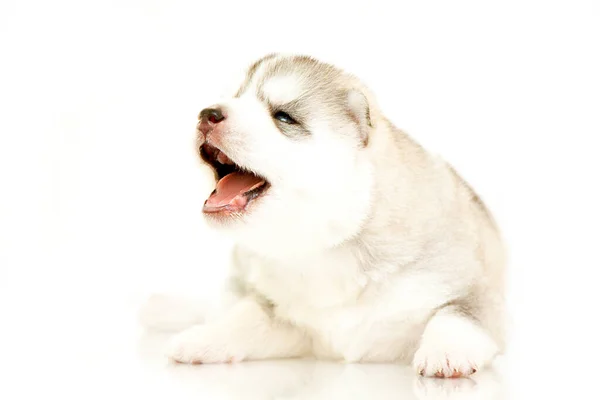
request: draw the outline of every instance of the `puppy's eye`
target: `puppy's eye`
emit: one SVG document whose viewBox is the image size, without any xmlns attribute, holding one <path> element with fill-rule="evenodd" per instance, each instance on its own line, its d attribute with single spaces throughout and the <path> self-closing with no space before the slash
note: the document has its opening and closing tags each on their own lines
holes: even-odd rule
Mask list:
<svg viewBox="0 0 600 400">
<path fill-rule="evenodd" d="M 296 124 L 297 122 L 288 114 L 282 111 L 278 111 L 273 114 L 273 118 L 281 122 L 288 124 Z"/>
</svg>

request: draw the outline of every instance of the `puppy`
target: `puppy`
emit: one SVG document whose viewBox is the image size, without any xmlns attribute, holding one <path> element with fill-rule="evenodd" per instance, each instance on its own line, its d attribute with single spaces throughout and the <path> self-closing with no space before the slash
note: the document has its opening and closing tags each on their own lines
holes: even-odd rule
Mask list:
<svg viewBox="0 0 600 400">
<path fill-rule="evenodd" d="M 435 157 L 391 123 L 380 110 L 373 95 L 357 78 L 331 65 L 310 57 L 270 54 L 252 64 L 234 97 L 201 110 L 197 127 L 199 156 L 214 172 L 216 187 L 202 208 L 209 227 L 229 234 L 235 241 L 229 289 L 235 301 L 212 322 L 194 325 L 174 336 L 167 349 L 169 358 L 182 363 L 212 363 L 312 356 L 321 359 L 346 362 L 411 363 L 418 375 L 441 377 L 464 377 L 488 365 L 504 349 L 504 280 L 505 258 L 502 241 L 494 220 L 478 196 L 448 163 Z"/>
</svg>

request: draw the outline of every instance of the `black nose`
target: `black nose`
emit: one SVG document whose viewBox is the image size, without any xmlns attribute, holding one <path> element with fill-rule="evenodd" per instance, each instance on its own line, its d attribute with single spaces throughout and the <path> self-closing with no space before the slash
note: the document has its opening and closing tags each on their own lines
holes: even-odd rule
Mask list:
<svg viewBox="0 0 600 400">
<path fill-rule="evenodd" d="M 202 110 L 200 114 L 200 119 L 203 120 L 207 120 L 212 123 L 215 124 L 220 122 L 225 119 L 225 117 L 222 112 L 220 108 L 207 108 L 203 110 Z"/>
</svg>

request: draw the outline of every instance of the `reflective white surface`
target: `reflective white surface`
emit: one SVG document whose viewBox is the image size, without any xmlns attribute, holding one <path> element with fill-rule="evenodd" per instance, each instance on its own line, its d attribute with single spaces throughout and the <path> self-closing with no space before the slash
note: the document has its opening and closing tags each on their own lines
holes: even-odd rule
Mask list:
<svg viewBox="0 0 600 400">
<path fill-rule="evenodd" d="M 479 372 L 471 379 L 442 380 L 418 378 L 410 368 L 398 365 L 376 364 L 343 364 L 302 360 L 287 360 L 218 365 L 182 365 L 169 362 L 163 355 L 163 346 L 169 335 L 141 331 L 136 323 L 136 310 L 141 299 L 134 299 L 116 291 L 103 298 L 100 287 L 88 291 L 87 295 L 72 289 L 65 289 L 63 294 L 39 303 L 20 303 L 17 314 L 14 302 L 25 299 L 24 294 L 9 290 L 0 295 L 3 322 L 0 346 L 0 399 L 29 399 L 59 396 L 66 399 L 86 398 L 97 399 L 134 398 L 157 399 L 477 399 L 481 400 L 543 398 L 594 394 L 596 387 L 593 378 L 595 349 L 584 341 L 567 344 L 561 336 L 565 331 L 558 325 L 539 341 L 527 334 L 527 329 L 535 333 L 549 322 L 541 319 L 522 326 L 525 330 L 512 333 L 517 336 L 512 353 L 497 360 L 493 368 Z M 38 294 L 49 296 L 52 291 L 46 291 Z"/>
<path fill-rule="evenodd" d="M 163 339 L 155 336 L 147 336 L 142 339 L 140 349 L 146 362 L 156 371 L 161 371 L 190 398 L 247 399 L 395 399 L 399 398 L 410 399 L 462 398 L 471 399 L 503 399 L 503 386 L 500 374 L 493 370 L 486 371 L 470 379 L 431 379 L 416 377 L 412 370 L 404 366 L 372 364 L 352 364 L 348 365 L 308 360 L 287 360 L 241 363 L 233 365 L 209 365 L 193 366 L 165 363 L 158 350 Z"/>
</svg>

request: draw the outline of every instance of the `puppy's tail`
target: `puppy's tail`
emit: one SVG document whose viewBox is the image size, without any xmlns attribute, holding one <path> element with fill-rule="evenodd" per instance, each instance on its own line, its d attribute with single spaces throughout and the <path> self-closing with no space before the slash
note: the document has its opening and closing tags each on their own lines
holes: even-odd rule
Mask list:
<svg viewBox="0 0 600 400">
<path fill-rule="evenodd" d="M 206 305 L 188 298 L 172 296 L 163 294 L 153 294 L 141 308 L 139 314 L 139 321 L 143 328 L 154 331 L 173 332 L 178 332 L 194 325 L 205 323 L 206 313 Z"/>
</svg>

